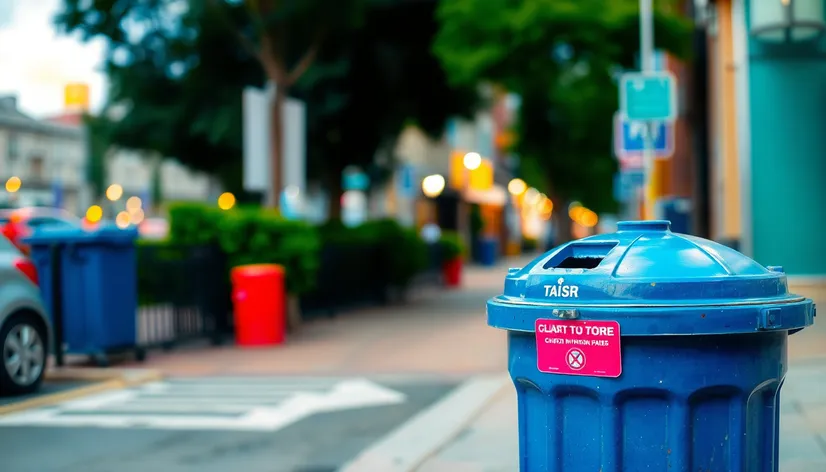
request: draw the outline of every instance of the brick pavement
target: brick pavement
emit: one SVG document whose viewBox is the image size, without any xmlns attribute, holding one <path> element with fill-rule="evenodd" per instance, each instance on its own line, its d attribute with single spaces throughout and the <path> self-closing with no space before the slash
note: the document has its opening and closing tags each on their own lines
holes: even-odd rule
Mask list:
<svg viewBox="0 0 826 472">
<path fill-rule="evenodd" d="M 493 268 L 467 267 L 464 275 L 463 288 L 456 290 L 427 289 L 414 295 L 408 305 L 377 307 L 344 313 L 333 319 L 319 319 L 306 324 L 283 345 L 275 347 L 245 348 L 230 346 L 178 350 L 167 353 L 151 353 L 144 365 L 148 368 L 159 369 L 165 374 L 178 376 L 219 375 L 264 375 L 287 374 L 327 375 L 338 374 L 400 374 L 465 375 L 503 371 L 506 367 L 506 338 L 504 333 L 487 327 L 485 317 L 485 300 L 501 291 L 507 268 L 527 263 L 527 258 L 508 260 Z"/>
</svg>

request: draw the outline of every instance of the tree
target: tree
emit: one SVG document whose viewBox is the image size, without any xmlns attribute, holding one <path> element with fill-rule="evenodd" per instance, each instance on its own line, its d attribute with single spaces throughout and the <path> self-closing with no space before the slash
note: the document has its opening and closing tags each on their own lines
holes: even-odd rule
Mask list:
<svg viewBox="0 0 826 472">
<path fill-rule="evenodd" d="M 247 6 L 228 2 L 218 5 L 231 11 L 234 19 L 228 21 L 216 7 L 160 13 L 154 9 L 170 8 L 160 1 L 140 3 L 143 7 L 107 20 L 107 24 L 96 23 L 112 5 L 105 4 L 78 12 L 78 0 L 64 0 L 67 6 L 57 22 L 65 31 L 82 30 L 93 36 L 103 36 L 110 44 L 107 72 L 112 86 L 110 102 L 128 105 L 124 115 L 111 122 L 108 136 L 121 147 L 154 150 L 164 155 L 176 157 L 188 166 L 220 175 L 232 191 L 240 190 L 241 135 L 241 92 L 245 86 L 262 87 L 267 79 L 260 62 L 243 47 L 237 28 L 248 17 Z M 402 125 L 411 119 L 432 135 L 439 136 L 448 115 L 470 113 L 475 97 L 471 89 L 447 87 L 444 70 L 429 49 L 437 28 L 434 18 L 436 1 L 369 0 L 361 28 L 332 28 L 324 34 L 326 39 L 314 55 L 313 63 L 287 91 L 307 103 L 308 121 L 308 154 L 311 176 L 325 180 L 331 192 L 332 215 L 338 215 L 341 169 L 352 164 L 365 167 L 376 177 L 386 172 L 393 160 L 380 167 L 373 163 L 377 150 L 390 150 Z M 118 25 L 129 18 L 129 23 L 142 23 L 147 34 L 127 40 Z"/>
<path fill-rule="evenodd" d="M 349 29 L 359 24 L 366 0 L 248 0 L 241 2 L 222 0 L 146 0 L 133 2 L 64 0 L 64 10 L 58 15 L 57 23 L 65 32 L 82 31 L 86 37 L 105 36 L 110 44 L 107 61 L 112 75 L 117 75 L 118 68 L 143 66 L 148 83 L 132 85 L 136 88 L 159 86 L 168 90 L 167 107 L 170 113 L 186 113 L 175 100 L 168 100 L 177 92 L 191 91 L 176 90 L 174 78 L 192 68 L 202 68 L 198 62 L 212 58 L 211 50 L 203 50 L 206 42 L 219 49 L 241 46 L 248 57 L 254 60 L 275 88 L 272 110 L 272 205 L 277 206 L 281 183 L 282 109 L 290 88 L 304 75 L 313 63 L 327 36 L 340 29 Z M 215 124 L 212 120 L 197 117 L 191 127 L 205 132 Z M 154 130 L 155 139 L 168 139 L 169 129 Z M 230 108 L 226 108 L 222 116 L 226 125 L 231 118 Z M 231 71 L 224 69 L 211 71 L 220 75 Z M 239 100 L 239 96 L 232 98 L 219 95 L 218 99 Z M 223 59 L 232 61 L 232 56 L 216 55 Z M 224 42 L 219 44 L 210 41 L 219 38 Z M 202 53 L 194 56 L 193 46 Z M 243 61 L 236 55 L 236 62 Z"/>
<path fill-rule="evenodd" d="M 388 174 L 394 162 L 392 152 L 399 132 L 406 124 L 414 123 L 432 137 L 441 137 L 447 117 L 458 115 L 470 115 L 476 104 L 475 88 L 469 87 L 450 87 L 441 64 L 429 49 L 438 28 L 434 16 L 437 0 L 401 1 L 373 3 L 367 11 L 363 28 L 333 39 L 319 58 L 317 69 L 309 73 L 308 80 L 295 86 L 295 93 L 307 102 L 309 129 L 309 168 L 312 175 L 323 179 L 329 192 L 331 217 L 339 216 L 341 191 L 341 175 L 346 166 L 354 165 L 364 168 L 375 183 Z M 377 151 L 386 156 L 385 162 L 374 162 Z M 323 70 L 337 68 L 343 72 L 338 74 Z"/>
<path fill-rule="evenodd" d="M 617 107 L 616 72 L 633 67 L 638 44 L 638 2 L 634 0 L 537 0 L 530 2 L 514 2 L 506 0 L 442 0 L 437 13 L 440 29 L 434 44 L 434 50 L 447 71 L 452 84 L 459 85 L 487 81 L 500 84 L 522 96 L 514 151 L 520 156 L 523 178 L 550 195 L 566 223 L 565 207 L 568 201 L 575 199 L 598 211 L 612 209 L 615 204 L 611 195 L 611 177 L 616 166 L 611 158 L 612 116 Z M 655 11 L 656 45 L 683 56 L 688 52 L 690 25 L 674 8 L 671 1 L 661 1 Z"/>
</svg>

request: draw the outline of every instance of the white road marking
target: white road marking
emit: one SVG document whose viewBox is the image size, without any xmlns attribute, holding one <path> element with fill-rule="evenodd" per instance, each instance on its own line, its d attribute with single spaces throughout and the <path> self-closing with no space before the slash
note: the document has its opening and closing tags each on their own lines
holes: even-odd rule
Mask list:
<svg viewBox="0 0 826 472">
<path fill-rule="evenodd" d="M 210 430 L 275 431 L 316 413 L 402 403 L 407 400 L 404 394 L 365 379 L 331 379 L 229 378 L 233 380 L 208 378 L 163 381 L 116 392 L 109 392 L 59 404 L 0 417 L 0 426 L 42 426 Z"/>
</svg>

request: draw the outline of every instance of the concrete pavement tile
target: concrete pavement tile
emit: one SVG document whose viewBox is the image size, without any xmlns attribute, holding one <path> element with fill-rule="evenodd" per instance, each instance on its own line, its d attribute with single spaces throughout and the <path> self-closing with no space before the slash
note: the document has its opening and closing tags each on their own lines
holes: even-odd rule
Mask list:
<svg viewBox="0 0 826 472">
<path fill-rule="evenodd" d="M 780 411 L 781 415 L 788 414 L 795 414 L 799 413 L 799 404 L 794 401 L 790 401 L 782 397 L 780 405 Z"/>
<path fill-rule="evenodd" d="M 808 433 L 787 433 L 780 436 L 780 459 L 781 463 L 796 461 L 821 461 L 826 460 L 826 456 L 814 434 Z"/>
<path fill-rule="evenodd" d="M 515 391 L 511 385 L 497 397 L 485 411 L 457 437 L 421 466 L 416 472 L 451 472 L 455 471 L 480 472 L 510 472 L 518 470 L 518 440 L 517 411 Z"/>
<path fill-rule="evenodd" d="M 802 434 L 807 433 L 814 433 L 809 422 L 805 416 L 796 411 L 789 411 L 785 412 L 781 411 L 780 424 L 780 428 L 781 434 L 793 434 L 798 433 Z"/>
<path fill-rule="evenodd" d="M 781 397 L 783 401 L 790 402 L 796 401 L 802 404 L 822 404 L 826 405 L 826 375 L 807 375 L 797 374 L 792 378 L 788 377 L 781 391 Z"/>
<path fill-rule="evenodd" d="M 826 404 L 815 405 L 807 404 L 801 404 L 801 416 L 804 418 L 809 431 L 818 434 L 826 435 Z"/>
<path fill-rule="evenodd" d="M 421 464 L 438 452 L 446 444 L 453 444 L 458 436 L 488 408 L 490 404 L 499 398 L 499 394 L 507 389 L 512 389 L 512 385 L 505 374 L 495 376 L 481 377 L 469 380 L 438 402 L 423 410 L 407 422 L 361 453 L 353 460 L 341 468 L 341 472 L 356 472 L 391 471 L 406 472 L 414 470 Z M 484 459 L 477 458 L 477 461 L 484 463 Z"/>
<path fill-rule="evenodd" d="M 826 470 L 826 460 L 822 461 L 790 461 L 781 463 L 779 472 L 809 472 L 822 471 Z"/>
</svg>

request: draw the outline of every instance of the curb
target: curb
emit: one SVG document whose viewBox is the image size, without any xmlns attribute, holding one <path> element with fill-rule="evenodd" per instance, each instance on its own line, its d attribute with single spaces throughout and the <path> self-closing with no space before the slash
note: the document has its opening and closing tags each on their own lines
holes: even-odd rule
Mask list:
<svg viewBox="0 0 826 472">
<path fill-rule="evenodd" d="M 46 371 L 45 380 L 50 381 L 96 381 L 121 380 L 129 384 L 134 382 L 143 383 L 162 379 L 163 375 L 158 371 L 149 369 L 107 368 L 67 367 L 54 367 Z"/>
<path fill-rule="evenodd" d="M 507 375 L 476 377 L 465 382 L 442 399 L 419 413 L 358 455 L 355 459 L 341 467 L 337 472 L 413 472 L 426 461 L 454 439 L 506 388 L 512 385 L 510 379 Z"/>
<path fill-rule="evenodd" d="M 94 369 L 69 367 L 49 370 L 45 376 L 45 380 L 58 382 L 65 381 L 89 381 L 96 382 L 91 385 L 39 396 L 1 406 L 0 407 L 0 416 L 18 412 L 33 408 L 47 406 L 106 391 L 126 388 L 150 382 L 162 380 L 163 375 L 158 371 L 139 369 Z"/>
</svg>

